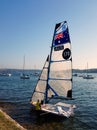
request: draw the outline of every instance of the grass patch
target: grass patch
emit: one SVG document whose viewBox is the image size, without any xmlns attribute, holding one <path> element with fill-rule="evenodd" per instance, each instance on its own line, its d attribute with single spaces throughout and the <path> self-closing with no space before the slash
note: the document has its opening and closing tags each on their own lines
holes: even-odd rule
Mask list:
<svg viewBox="0 0 97 130">
<path fill-rule="evenodd" d="M 4 114 L 1 112 L 0 113 L 0 130 L 22 130 L 22 129 L 17 127 L 14 122 L 6 118 Z"/>
</svg>

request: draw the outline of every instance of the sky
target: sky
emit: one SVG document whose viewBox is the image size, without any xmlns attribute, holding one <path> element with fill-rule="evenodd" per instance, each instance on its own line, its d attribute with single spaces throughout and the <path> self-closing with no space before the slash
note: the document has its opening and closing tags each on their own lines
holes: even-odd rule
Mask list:
<svg viewBox="0 0 97 130">
<path fill-rule="evenodd" d="M 53 34 L 54 32 L 55 24 L 63 21 L 67 21 L 69 29 L 70 36 L 72 48 L 72 50 L 73 68 L 78 69 L 85 69 L 88 62 L 88 68 L 97 68 L 97 59 L 96 61 L 97 55 L 97 0 L 0 0 L 0 68 L 7 68 L 22 69 L 23 67 L 23 59 L 25 55 L 25 69 L 41 69 L 50 51 L 50 47 L 52 43 Z"/>
</svg>

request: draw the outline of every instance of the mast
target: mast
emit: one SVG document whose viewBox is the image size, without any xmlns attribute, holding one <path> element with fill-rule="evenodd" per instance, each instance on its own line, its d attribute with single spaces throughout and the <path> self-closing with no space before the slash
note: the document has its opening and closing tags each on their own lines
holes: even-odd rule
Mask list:
<svg viewBox="0 0 97 130">
<path fill-rule="evenodd" d="M 23 65 L 23 73 L 24 75 L 25 63 L 25 56 L 24 54 Z"/>
<path fill-rule="evenodd" d="M 51 58 L 53 47 L 54 36 L 53 34 L 52 44 L 51 45 L 51 49 L 49 57 L 49 63 L 48 67 L 47 80 L 46 88 L 44 101 L 46 103 L 47 102 L 48 90 L 48 82 L 49 78 L 50 66 Z M 54 35 L 56 30 L 56 29 L 54 29 Z M 56 24 L 57 25 L 56 23 L 55 28 L 56 28 Z"/>
<path fill-rule="evenodd" d="M 87 67 L 86 72 L 88 76 L 88 61 L 87 63 Z"/>
</svg>

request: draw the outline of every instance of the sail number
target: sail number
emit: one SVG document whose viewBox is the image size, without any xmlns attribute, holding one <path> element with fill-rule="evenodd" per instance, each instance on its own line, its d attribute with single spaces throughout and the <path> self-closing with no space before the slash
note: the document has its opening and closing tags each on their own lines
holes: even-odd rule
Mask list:
<svg viewBox="0 0 97 130">
<path fill-rule="evenodd" d="M 63 51 L 62 55 L 65 60 L 69 59 L 71 55 L 71 52 L 69 48 L 67 48 Z"/>
<path fill-rule="evenodd" d="M 62 45 L 60 46 L 58 46 L 54 47 L 54 51 L 59 51 L 64 49 L 64 46 Z"/>
</svg>

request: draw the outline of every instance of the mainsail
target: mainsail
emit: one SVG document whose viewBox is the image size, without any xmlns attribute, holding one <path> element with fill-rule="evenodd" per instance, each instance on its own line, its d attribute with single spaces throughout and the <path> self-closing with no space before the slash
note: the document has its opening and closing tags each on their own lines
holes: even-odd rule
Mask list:
<svg viewBox="0 0 97 130">
<path fill-rule="evenodd" d="M 67 23 L 65 20 L 64 22 L 63 22 L 56 24 L 53 38 L 51 50 L 50 57 L 49 65 L 48 70 L 47 86 L 46 86 L 47 91 L 46 95 L 47 95 L 45 99 L 47 102 L 48 98 L 49 90 L 53 90 L 54 94 L 50 96 L 52 97 L 56 97 L 55 96 L 59 97 L 72 98 L 72 62 L 71 49 L 71 45 Z"/>
<path fill-rule="evenodd" d="M 36 102 L 38 100 L 36 99 L 43 100 L 44 100 L 44 103 L 46 103 L 52 98 L 59 97 L 72 98 L 72 62 L 71 49 L 71 45 L 67 23 L 65 20 L 64 22 L 63 22 L 56 24 L 54 32 L 54 34 L 51 48 L 50 57 L 47 57 L 47 59 L 42 70 L 41 74 L 34 91 L 32 97 L 32 102 Z"/>
</svg>

